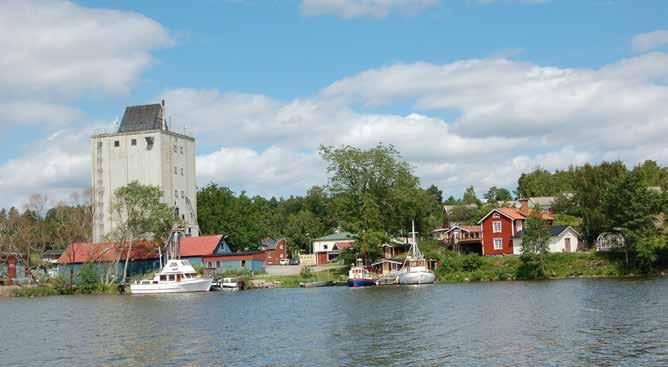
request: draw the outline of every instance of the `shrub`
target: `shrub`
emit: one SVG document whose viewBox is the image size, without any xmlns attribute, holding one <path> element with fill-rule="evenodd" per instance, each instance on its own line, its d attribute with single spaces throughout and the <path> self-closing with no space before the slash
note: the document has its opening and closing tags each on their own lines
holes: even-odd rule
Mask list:
<svg viewBox="0 0 668 367">
<path fill-rule="evenodd" d="M 483 263 L 482 258 L 477 254 L 468 254 L 463 256 L 462 257 L 462 263 L 461 261 L 462 270 L 467 271 L 474 271 L 480 269 Z"/>
<path fill-rule="evenodd" d="M 79 285 L 78 289 L 80 293 L 87 294 L 91 294 L 97 292 L 99 287 L 99 277 L 95 266 L 92 262 L 88 262 L 83 265 L 78 275 L 79 279 Z"/>
<path fill-rule="evenodd" d="M 314 275 L 313 274 L 310 266 L 303 266 L 300 272 L 300 277 L 305 279 L 310 278 Z"/>
</svg>

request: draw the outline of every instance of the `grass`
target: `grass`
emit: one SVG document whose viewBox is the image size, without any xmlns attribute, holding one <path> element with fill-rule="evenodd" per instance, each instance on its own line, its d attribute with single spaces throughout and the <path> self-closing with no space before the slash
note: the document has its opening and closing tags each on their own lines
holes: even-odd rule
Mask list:
<svg viewBox="0 0 668 367">
<path fill-rule="evenodd" d="M 280 288 L 294 288 L 299 287 L 299 283 L 317 281 L 345 281 L 347 278 L 347 268 L 341 268 L 339 269 L 334 269 L 312 273 L 312 277 L 304 277 L 300 274 L 292 275 L 280 275 L 258 274 L 252 277 L 251 280 L 263 280 L 269 282 L 277 282 L 280 284 Z"/>
</svg>

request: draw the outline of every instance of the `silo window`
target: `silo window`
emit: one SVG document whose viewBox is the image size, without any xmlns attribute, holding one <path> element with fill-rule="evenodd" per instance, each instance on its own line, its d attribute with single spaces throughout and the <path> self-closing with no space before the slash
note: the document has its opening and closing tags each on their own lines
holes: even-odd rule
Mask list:
<svg viewBox="0 0 668 367">
<path fill-rule="evenodd" d="M 180 149 L 180 154 L 183 154 L 183 146 L 181 146 Z"/>
<path fill-rule="evenodd" d="M 115 147 L 119 147 L 120 145 L 120 141 L 116 140 L 115 142 L 114 140 L 114 145 Z"/>
<path fill-rule="evenodd" d="M 184 171 L 182 167 L 180 170 L 181 177 L 182 176 L 184 175 Z"/>
<path fill-rule="evenodd" d="M 132 139 L 131 141 L 131 145 L 134 146 L 138 145 L 137 144 L 137 140 L 136 139 Z"/>
<path fill-rule="evenodd" d="M 174 167 L 174 174 L 177 175 L 178 175 L 178 168 L 176 167 Z"/>
<path fill-rule="evenodd" d="M 98 148 L 102 148 L 103 144 L 102 142 L 98 142 L 97 145 Z"/>
</svg>

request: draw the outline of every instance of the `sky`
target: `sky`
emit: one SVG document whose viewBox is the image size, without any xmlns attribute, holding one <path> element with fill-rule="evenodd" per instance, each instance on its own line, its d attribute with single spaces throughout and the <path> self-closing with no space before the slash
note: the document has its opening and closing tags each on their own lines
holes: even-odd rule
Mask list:
<svg viewBox="0 0 668 367">
<path fill-rule="evenodd" d="M 33 192 L 44 194 L 54 203 L 90 186 L 90 135 L 112 129 L 127 106 L 165 101 L 171 129 L 191 133 L 197 140 L 197 178 L 200 187 L 212 182 L 251 194 L 285 196 L 303 194 L 309 186 L 327 184 L 326 164 L 317 153 L 320 145 L 371 147 L 379 143 L 392 144 L 413 167 L 423 186 L 436 185 L 447 195 L 459 195 L 471 184 L 481 194 L 491 186 L 516 189 L 518 175 L 538 167 L 553 170 L 591 162 L 620 159 L 630 166 L 651 158 L 666 166 L 668 159 L 668 1 L 655 0 L 232 0 L 188 2 L 120 1 L 4 0 L 0 6 L 0 207 L 22 206 Z"/>
</svg>

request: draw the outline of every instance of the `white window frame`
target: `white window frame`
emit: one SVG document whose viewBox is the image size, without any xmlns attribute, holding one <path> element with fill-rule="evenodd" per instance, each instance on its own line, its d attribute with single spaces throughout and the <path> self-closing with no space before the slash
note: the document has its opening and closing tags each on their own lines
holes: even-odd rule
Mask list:
<svg viewBox="0 0 668 367">
<path fill-rule="evenodd" d="M 495 233 L 501 233 L 502 231 L 502 222 L 500 221 L 493 221 L 492 224 L 492 232 Z M 498 224 L 498 229 L 497 227 Z"/>
<path fill-rule="evenodd" d="M 499 238 L 494 238 L 493 241 L 493 246 L 494 250 L 502 250 L 503 248 L 503 239 Z M 498 243 L 498 247 L 497 245 Z"/>
<path fill-rule="evenodd" d="M 494 218 L 500 218 L 500 214 L 495 212 L 492 216 Z"/>
</svg>

